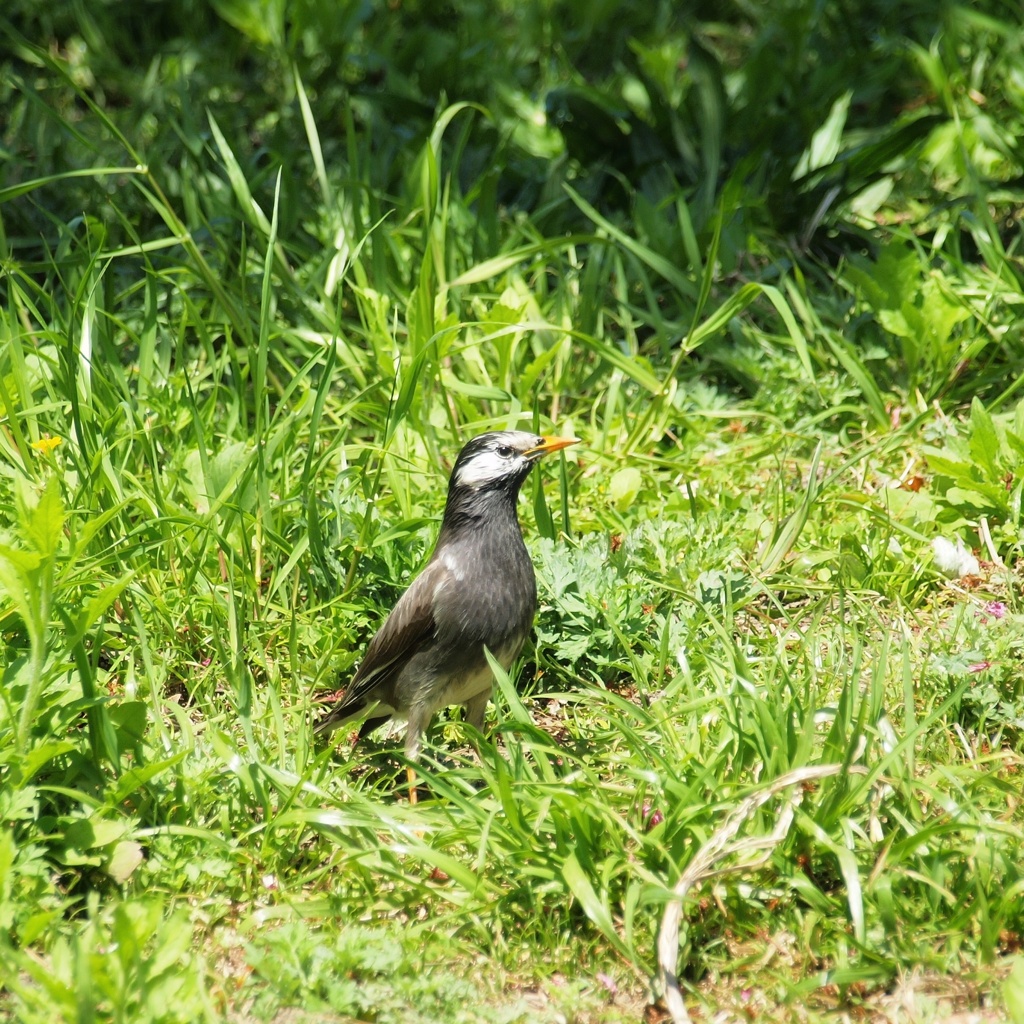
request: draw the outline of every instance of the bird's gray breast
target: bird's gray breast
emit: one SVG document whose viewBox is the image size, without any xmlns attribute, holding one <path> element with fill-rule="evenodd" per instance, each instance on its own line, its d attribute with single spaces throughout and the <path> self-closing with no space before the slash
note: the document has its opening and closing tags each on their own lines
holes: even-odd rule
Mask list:
<svg viewBox="0 0 1024 1024">
<path fill-rule="evenodd" d="M 506 668 L 517 656 L 532 626 L 536 605 L 536 584 L 532 563 L 517 527 L 513 530 L 490 530 L 476 531 L 446 546 L 438 555 L 448 572 L 446 581 L 434 595 L 433 609 L 436 628 L 436 650 L 439 658 L 457 671 L 466 671 L 484 665 L 483 647 L 487 646 Z"/>
</svg>

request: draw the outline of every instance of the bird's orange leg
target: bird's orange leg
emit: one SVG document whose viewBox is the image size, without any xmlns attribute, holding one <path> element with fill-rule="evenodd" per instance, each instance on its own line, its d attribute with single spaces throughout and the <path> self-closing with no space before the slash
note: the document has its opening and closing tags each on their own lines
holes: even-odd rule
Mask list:
<svg viewBox="0 0 1024 1024">
<path fill-rule="evenodd" d="M 408 799 L 411 806 L 418 803 L 418 795 L 416 783 L 416 771 L 413 765 L 418 758 L 421 742 L 421 736 L 429 721 L 430 713 L 429 707 L 415 706 L 410 709 L 405 740 L 405 753 L 408 765 L 406 771 L 409 786 Z"/>
</svg>

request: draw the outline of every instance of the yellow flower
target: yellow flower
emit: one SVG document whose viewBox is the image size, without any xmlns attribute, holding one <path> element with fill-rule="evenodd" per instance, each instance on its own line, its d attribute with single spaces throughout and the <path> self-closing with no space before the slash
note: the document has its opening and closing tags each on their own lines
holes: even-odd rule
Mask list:
<svg viewBox="0 0 1024 1024">
<path fill-rule="evenodd" d="M 51 454 L 55 448 L 59 446 L 62 442 L 62 438 L 58 436 L 53 437 L 45 435 L 38 440 L 31 443 L 31 447 L 38 452 L 47 456 Z"/>
</svg>

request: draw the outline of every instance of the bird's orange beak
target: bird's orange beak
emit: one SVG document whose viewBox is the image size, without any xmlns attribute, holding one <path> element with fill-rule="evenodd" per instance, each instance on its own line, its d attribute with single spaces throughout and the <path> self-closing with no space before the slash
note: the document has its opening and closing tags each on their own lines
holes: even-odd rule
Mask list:
<svg viewBox="0 0 1024 1024">
<path fill-rule="evenodd" d="M 580 439 L 555 436 L 543 436 L 541 444 L 529 449 L 522 454 L 529 458 L 538 458 L 565 448 L 574 444 L 578 443 Z"/>
</svg>

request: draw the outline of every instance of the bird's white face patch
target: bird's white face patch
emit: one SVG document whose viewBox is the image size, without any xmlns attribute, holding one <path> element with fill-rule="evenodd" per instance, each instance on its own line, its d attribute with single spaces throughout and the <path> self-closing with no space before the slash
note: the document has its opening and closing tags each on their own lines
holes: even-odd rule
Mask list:
<svg viewBox="0 0 1024 1024">
<path fill-rule="evenodd" d="M 493 450 L 487 449 L 475 455 L 459 468 L 455 482 L 460 487 L 478 488 L 487 485 L 507 476 L 525 464 L 527 460 L 518 452 L 512 451 L 511 455 L 507 456 Z"/>
</svg>

